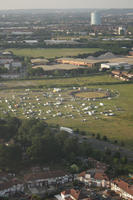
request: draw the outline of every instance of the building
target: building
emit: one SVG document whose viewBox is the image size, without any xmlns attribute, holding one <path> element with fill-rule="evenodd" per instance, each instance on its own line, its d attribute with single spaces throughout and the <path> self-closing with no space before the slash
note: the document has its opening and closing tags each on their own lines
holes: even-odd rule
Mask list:
<svg viewBox="0 0 133 200">
<path fill-rule="evenodd" d="M 131 185 L 130 185 L 124 181 L 120 179 L 115 179 L 117 180 L 112 181 L 111 186 L 111 190 L 115 191 L 116 193 L 120 195 L 120 197 L 124 198 L 122 199 L 133 200 L 133 186 Z"/>
<path fill-rule="evenodd" d="M 110 73 L 112 73 L 112 77 L 113 76 L 116 78 L 118 78 L 125 81 L 133 80 L 133 73 L 128 73 L 127 71 L 123 71 L 117 70 L 119 71 L 114 70 Z"/>
<path fill-rule="evenodd" d="M 79 43 L 77 41 L 69 40 L 56 40 L 52 39 L 54 40 L 45 40 L 43 41 L 47 44 L 45 45 L 54 45 L 67 44 L 74 45 Z"/>
<path fill-rule="evenodd" d="M 95 65 L 88 60 L 86 59 L 79 59 L 65 58 L 61 58 L 56 60 L 58 62 L 56 63 L 68 64 L 72 65 L 81 66 L 93 67 Z"/>
<path fill-rule="evenodd" d="M 103 171 L 97 170 L 93 171 L 95 170 L 89 170 L 87 171 L 82 172 L 78 175 L 77 180 L 78 180 L 86 185 L 90 186 L 101 187 L 105 188 L 109 188 L 110 184 L 109 178 L 107 176 Z"/>
<path fill-rule="evenodd" d="M 0 58 L 0 65 L 3 65 L 8 63 L 9 64 L 10 64 L 14 61 L 13 58 L 9 58 L 3 57 L 5 58 L 1 57 Z"/>
<path fill-rule="evenodd" d="M 129 51 L 129 55 L 132 56 L 133 56 L 133 51 Z"/>
<path fill-rule="evenodd" d="M 10 175 L 0 175 L 0 197 L 9 197 L 11 195 L 15 194 L 17 192 L 23 192 L 24 190 L 24 183 L 20 180 L 16 178 L 12 178 L 8 176 Z"/>
<path fill-rule="evenodd" d="M 48 186 L 52 185 L 61 184 L 68 183 L 66 182 L 72 181 L 72 177 L 73 176 L 69 175 L 63 171 L 60 170 L 56 171 L 49 171 L 51 170 L 43 172 L 37 173 L 31 173 L 24 176 L 24 179 L 26 184 L 28 188 L 28 189 L 33 188 L 40 187 L 40 188 L 44 186 Z"/>
<path fill-rule="evenodd" d="M 82 193 L 83 192 L 78 190 L 72 189 L 68 190 L 66 190 L 61 192 L 59 195 L 55 195 L 55 198 L 59 200 L 91 200 L 88 196 Z"/>
<path fill-rule="evenodd" d="M 129 64 L 125 62 L 121 62 L 119 63 L 102 63 L 100 68 L 100 72 L 101 71 L 107 70 L 114 69 L 118 70 L 122 68 L 123 69 L 127 70 L 131 69 L 132 66 Z"/>
<path fill-rule="evenodd" d="M 91 25 L 100 25 L 101 23 L 101 18 L 99 14 L 100 13 L 94 12 L 92 12 L 91 15 Z"/>
<path fill-rule="evenodd" d="M 108 165 L 102 162 L 96 160 L 90 157 L 88 157 L 88 161 L 90 166 L 95 169 L 99 169 L 104 172 L 105 171 L 107 170 Z"/>
<path fill-rule="evenodd" d="M 118 27 L 118 35 L 125 35 L 126 33 L 126 28 L 125 28 L 121 26 L 122 27 Z"/>
<path fill-rule="evenodd" d="M 21 68 L 22 67 L 22 63 L 19 61 L 15 61 L 15 60 L 11 63 L 11 67 L 12 67 L 16 68 L 17 67 Z"/>
</svg>

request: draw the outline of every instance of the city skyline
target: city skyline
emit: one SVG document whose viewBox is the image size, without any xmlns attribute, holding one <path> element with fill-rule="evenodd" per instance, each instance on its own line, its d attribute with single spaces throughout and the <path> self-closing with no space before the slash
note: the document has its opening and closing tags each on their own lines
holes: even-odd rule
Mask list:
<svg viewBox="0 0 133 200">
<path fill-rule="evenodd" d="M 7 9 L 45 9 L 62 9 L 87 8 L 133 8 L 133 1 L 131 0 L 116 0 L 118 1 L 112 0 L 113 1 L 105 0 L 82 0 L 84 1 L 76 0 L 52 0 L 46 1 L 40 0 L 36 1 L 30 0 L 26 1 L 26 0 L 21 1 L 13 0 L 2 0 L 0 10 Z"/>
</svg>

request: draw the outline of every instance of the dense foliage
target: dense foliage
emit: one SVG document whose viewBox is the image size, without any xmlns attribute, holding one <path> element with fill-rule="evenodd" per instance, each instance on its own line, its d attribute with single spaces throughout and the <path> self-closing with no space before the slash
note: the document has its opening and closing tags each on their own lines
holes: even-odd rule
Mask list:
<svg viewBox="0 0 133 200">
<path fill-rule="evenodd" d="M 21 120 L 15 117 L 8 117 L 5 119 L 0 119 L 0 137 L 1 141 L 0 148 L 0 170 L 14 171 L 19 170 L 23 167 L 30 166 L 37 164 L 41 165 L 50 164 L 55 165 L 53 164 L 59 163 L 64 165 L 69 168 L 72 172 L 76 171 L 80 171 L 85 169 L 91 167 L 88 162 L 82 162 L 88 157 L 92 157 L 98 160 L 104 161 L 110 165 L 108 172 L 114 175 L 128 173 L 128 168 L 126 167 L 127 161 L 126 157 L 121 157 L 120 153 L 118 152 L 114 154 L 109 150 L 105 150 L 105 152 L 100 152 L 96 150 L 92 149 L 87 141 L 81 141 L 78 136 L 79 131 L 73 136 L 59 130 L 59 127 L 52 127 L 48 126 L 48 124 L 41 120 L 37 119 L 25 119 Z"/>
</svg>

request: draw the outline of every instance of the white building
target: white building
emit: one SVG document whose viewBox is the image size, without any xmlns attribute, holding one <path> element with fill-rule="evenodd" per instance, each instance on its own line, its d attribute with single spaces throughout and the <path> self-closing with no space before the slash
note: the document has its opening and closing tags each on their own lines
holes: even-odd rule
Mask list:
<svg viewBox="0 0 133 200">
<path fill-rule="evenodd" d="M 18 61 L 13 61 L 11 64 L 12 67 L 22 67 L 22 63 Z"/>
<path fill-rule="evenodd" d="M 16 183 L 12 181 L 10 181 L 6 182 L 0 183 L 0 197 L 7 197 L 11 195 L 16 193 L 17 192 L 23 192 L 24 190 L 24 184 L 20 182 L 16 182 Z"/>
<path fill-rule="evenodd" d="M 79 180 L 81 182 L 85 183 L 85 184 L 90 186 L 92 185 L 98 187 L 100 187 L 109 188 L 110 184 L 109 180 L 107 176 L 104 172 L 101 171 L 101 172 L 98 171 L 94 173 L 87 171 L 89 172 L 85 172 L 85 171 L 81 173 L 80 173 L 77 178 L 77 180 Z"/>
<path fill-rule="evenodd" d="M 132 69 L 131 68 L 132 66 L 127 63 L 123 62 L 119 62 L 121 63 L 102 63 L 100 69 L 100 71 L 105 70 L 115 69 L 118 70 L 121 68 L 125 69 L 126 70 Z"/>
<path fill-rule="evenodd" d="M 33 173 L 25 175 L 24 179 L 26 184 L 29 189 L 32 188 L 47 186 L 53 185 L 56 184 L 62 184 L 66 183 L 70 181 L 72 181 L 72 176 L 65 173 L 66 172 L 61 171 L 57 170 L 59 171 L 49 171 L 37 173 Z"/>
<path fill-rule="evenodd" d="M 125 35 L 126 33 L 126 28 L 125 28 L 121 26 L 122 27 L 118 27 L 118 34 L 121 35 Z"/>
<path fill-rule="evenodd" d="M 101 23 L 101 18 L 99 14 L 100 13 L 94 12 L 92 12 L 91 15 L 91 25 L 100 25 Z"/>
<path fill-rule="evenodd" d="M 109 70 L 113 68 L 116 69 L 120 69 L 120 67 L 119 63 L 102 63 L 101 65 L 101 69 L 100 67 L 101 71 L 104 70 Z"/>
</svg>

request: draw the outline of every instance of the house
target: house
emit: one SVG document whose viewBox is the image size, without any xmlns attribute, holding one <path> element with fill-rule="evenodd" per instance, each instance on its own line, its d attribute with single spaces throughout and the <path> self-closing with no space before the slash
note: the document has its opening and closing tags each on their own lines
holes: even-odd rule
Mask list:
<svg viewBox="0 0 133 200">
<path fill-rule="evenodd" d="M 106 174 L 101 172 L 97 172 L 96 174 L 95 172 L 94 179 L 97 187 L 100 187 L 109 188 L 110 184 L 109 179 Z"/>
<path fill-rule="evenodd" d="M 100 169 L 101 170 L 106 171 L 106 170 L 108 166 L 108 165 L 104 163 L 94 159 L 90 157 L 88 157 L 88 161 L 91 167 L 96 169 Z"/>
<path fill-rule="evenodd" d="M 15 178 L 11 180 L 6 180 L 0 181 L 0 197 L 9 197 L 11 195 L 15 194 L 17 192 L 23 192 L 24 190 L 24 186 L 23 182 Z"/>
<path fill-rule="evenodd" d="M 109 179 L 106 174 L 102 171 L 98 171 L 100 170 L 96 171 L 88 170 L 89 171 L 84 172 L 86 171 L 80 173 L 77 178 L 77 180 L 78 180 L 86 185 L 93 186 L 108 188 L 110 185 Z"/>
<path fill-rule="evenodd" d="M 122 72 L 122 76 L 129 79 L 130 80 L 132 80 L 133 78 L 133 73 Z"/>
<path fill-rule="evenodd" d="M 117 179 L 111 182 L 111 190 L 116 192 L 116 193 L 120 195 L 120 197 L 124 198 L 122 199 L 133 200 L 133 185 L 130 185 L 126 182 L 120 179 Z"/>
<path fill-rule="evenodd" d="M 62 184 L 66 183 L 70 181 L 72 181 L 72 175 L 70 175 L 63 171 L 59 170 L 55 171 L 49 171 L 51 170 L 37 173 L 31 173 L 24 176 L 24 179 L 26 184 L 28 188 L 40 187 L 54 185 L 58 184 Z"/>
<path fill-rule="evenodd" d="M 83 194 L 81 191 L 73 189 L 69 189 L 71 190 L 66 190 L 61 192 L 61 194 L 57 195 L 55 195 L 56 199 L 61 200 L 92 200 L 88 197 L 86 196 L 88 195 Z"/>
<path fill-rule="evenodd" d="M 61 192 L 61 195 L 62 199 L 65 199 L 63 200 L 67 199 L 71 199 L 78 200 L 79 199 L 80 191 L 79 190 L 72 189 L 65 191 Z"/>
<path fill-rule="evenodd" d="M 87 185 L 91 186 L 92 183 L 91 174 L 89 171 L 84 171 L 82 172 L 78 175 L 77 180 L 78 180 L 83 183 Z"/>
<path fill-rule="evenodd" d="M 131 73 L 126 72 L 128 71 L 119 71 L 113 70 L 111 73 L 113 74 L 111 75 L 122 80 L 128 81 L 133 79 L 133 74 Z"/>
<path fill-rule="evenodd" d="M 121 74 L 121 71 L 117 70 L 118 71 L 114 70 L 111 72 L 113 74 L 111 75 L 117 78 L 119 78 Z"/>
</svg>

